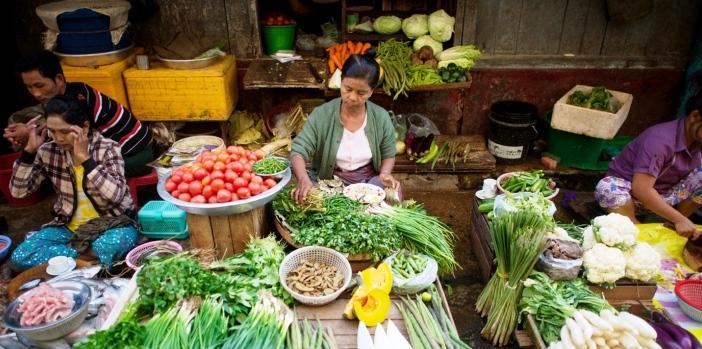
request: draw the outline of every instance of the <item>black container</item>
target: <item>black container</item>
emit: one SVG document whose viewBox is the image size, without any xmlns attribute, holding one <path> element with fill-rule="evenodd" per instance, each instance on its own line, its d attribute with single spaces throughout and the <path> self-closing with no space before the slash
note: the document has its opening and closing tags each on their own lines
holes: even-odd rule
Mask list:
<svg viewBox="0 0 702 349">
<path fill-rule="evenodd" d="M 538 134 L 535 127 L 536 121 L 537 108 L 533 104 L 517 101 L 499 101 L 491 105 L 489 136 L 488 137 L 488 149 L 500 164 L 516 164 L 525 161 L 528 153 L 531 142 L 535 139 Z"/>
</svg>

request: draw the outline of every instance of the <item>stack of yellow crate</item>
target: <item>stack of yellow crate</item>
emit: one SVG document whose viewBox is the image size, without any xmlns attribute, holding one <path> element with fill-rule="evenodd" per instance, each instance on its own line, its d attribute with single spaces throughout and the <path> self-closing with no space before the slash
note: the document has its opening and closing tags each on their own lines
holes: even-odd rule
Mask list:
<svg viewBox="0 0 702 349">
<path fill-rule="evenodd" d="M 161 62 L 153 62 L 149 70 L 140 70 L 135 67 L 126 70 L 123 74 L 127 88 L 131 109 L 135 116 L 141 120 L 152 121 L 226 121 L 233 111 L 238 98 L 236 66 L 234 56 L 229 55 L 219 59 L 216 63 L 208 67 L 197 69 L 173 69 L 166 67 Z"/>
<path fill-rule="evenodd" d="M 125 106 L 129 108 L 129 104 L 123 76 L 123 72 L 135 64 L 135 56 L 143 51 L 142 47 L 134 50 L 132 54 L 123 60 L 107 65 L 95 67 L 84 67 L 72 66 L 62 63 L 62 68 L 65 76 L 68 82 L 83 82 L 105 94 Z"/>
</svg>

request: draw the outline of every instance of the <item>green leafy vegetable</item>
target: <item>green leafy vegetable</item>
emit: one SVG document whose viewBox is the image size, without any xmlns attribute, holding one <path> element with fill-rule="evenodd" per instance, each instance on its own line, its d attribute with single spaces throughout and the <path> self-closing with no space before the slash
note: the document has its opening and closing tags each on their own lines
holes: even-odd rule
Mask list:
<svg viewBox="0 0 702 349">
<path fill-rule="evenodd" d="M 614 97 L 610 91 L 603 87 L 594 87 L 591 92 L 576 91 L 569 96 L 566 103 L 573 105 L 593 109 L 614 113 L 618 111 L 622 104 Z"/>
</svg>

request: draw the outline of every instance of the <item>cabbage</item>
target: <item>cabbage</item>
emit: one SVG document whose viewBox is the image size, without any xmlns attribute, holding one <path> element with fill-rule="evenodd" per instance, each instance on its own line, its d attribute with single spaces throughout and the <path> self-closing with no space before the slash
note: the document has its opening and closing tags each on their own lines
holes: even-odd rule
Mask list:
<svg viewBox="0 0 702 349">
<path fill-rule="evenodd" d="M 474 66 L 475 62 L 473 60 L 465 58 L 459 58 L 457 59 L 443 60 L 439 62 L 437 67 L 440 68 L 444 67 L 442 68 L 448 67 L 449 63 L 453 63 L 460 67 L 464 69 L 469 69 Z"/>
<path fill-rule="evenodd" d="M 411 39 L 415 39 L 429 32 L 428 23 L 428 16 L 421 14 L 416 14 L 406 18 L 402 22 L 402 29 L 406 36 Z"/>
<path fill-rule="evenodd" d="M 439 53 L 443 50 L 443 45 L 435 40 L 429 35 L 423 35 L 416 39 L 413 44 L 413 49 L 418 52 L 421 48 L 421 47 L 426 45 L 431 47 L 433 51 L 433 55 L 437 55 Z"/>
<path fill-rule="evenodd" d="M 433 39 L 439 42 L 444 42 L 449 41 L 451 37 L 454 30 L 455 18 L 449 15 L 442 9 L 437 11 L 436 11 L 429 15 L 428 23 L 429 29 L 430 34 Z"/>
<path fill-rule="evenodd" d="M 381 16 L 376 19 L 373 24 L 373 28 L 377 33 L 384 34 L 395 34 L 401 29 L 402 21 L 399 17 L 393 16 Z"/>
<path fill-rule="evenodd" d="M 473 60 L 480 56 L 480 51 L 476 49 L 473 45 L 464 45 L 462 46 L 455 46 L 445 50 L 439 54 L 435 54 L 437 59 L 440 61 L 447 60 L 462 58 L 465 58 Z"/>
</svg>

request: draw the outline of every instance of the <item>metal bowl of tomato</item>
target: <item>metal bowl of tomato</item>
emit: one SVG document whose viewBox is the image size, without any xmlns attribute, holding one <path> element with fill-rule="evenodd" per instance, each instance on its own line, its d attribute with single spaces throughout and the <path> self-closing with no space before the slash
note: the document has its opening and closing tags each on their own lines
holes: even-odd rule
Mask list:
<svg viewBox="0 0 702 349">
<path fill-rule="evenodd" d="M 157 186 L 157 192 L 162 199 L 173 204 L 189 213 L 210 216 L 229 215 L 243 213 L 267 204 L 288 184 L 292 176 L 290 168 L 285 171 L 280 179 L 264 178 L 252 173 L 252 164 L 264 157 L 262 153 L 245 149 L 237 146 L 230 146 L 201 153 L 195 161 L 176 169 L 166 178 L 161 178 Z"/>
</svg>

